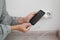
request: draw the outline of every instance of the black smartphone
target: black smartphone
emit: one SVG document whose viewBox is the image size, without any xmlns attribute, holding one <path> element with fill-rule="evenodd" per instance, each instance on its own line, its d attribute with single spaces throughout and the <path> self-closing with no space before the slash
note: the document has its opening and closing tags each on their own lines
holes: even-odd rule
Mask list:
<svg viewBox="0 0 60 40">
<path fill-rule="evenodd" d="M 32 17 L 32 18 L 29 22 L 33 25 L 34 25 L 38 22 L 41 17 L 42 19 L 42 16 L 46 13 L 44 11 L 40 10 Z"/>
</svg>

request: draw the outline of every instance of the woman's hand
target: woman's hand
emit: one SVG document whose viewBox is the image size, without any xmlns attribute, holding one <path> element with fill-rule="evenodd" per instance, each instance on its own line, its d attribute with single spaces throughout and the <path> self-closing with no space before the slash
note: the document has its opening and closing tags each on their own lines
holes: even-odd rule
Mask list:
<svg viewBox="0 0 60 40">
<path fill-rule="evenodd" d="M 13 26 L 12 25 L 11 30 L 17 30 L 22 32 L 26 32 L 30 29 L 32 25 L 29 23 L 22 23 L 24 24 Z"/>
<path fill-rule="evenodd" d="M 32 26 L 29 22 L 32 17 L 37 13 L 33 12 L 28 15 L 29 16 L 24 17 L 20 17 L 18 21 L 20 24 L 21 25 L 16 25 L 11 27 L 11 30 L 16 30 L 24 32 L 27 32 L 31 27 Z"/>
<path fill-rule="evenodd" d="M 19 19 L 19 23 L 22 23 L 20 24 L 24 23 L 28 23 L 32 17 L 37 13 L 33 12 L 28 15 L 29 16 L 24 17 L 20 17 Z"/>
</svg>

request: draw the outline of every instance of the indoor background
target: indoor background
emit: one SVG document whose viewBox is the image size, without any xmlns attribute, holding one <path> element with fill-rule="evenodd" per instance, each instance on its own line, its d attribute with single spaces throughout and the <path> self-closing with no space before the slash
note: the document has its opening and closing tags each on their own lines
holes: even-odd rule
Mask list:
<svg viewBox="0 0 60 40">
<path fill-rule="evenodd" d="M 13 32 L 8 35 L 10 36 L 7 36 L 6 40 L 39 40 L 41 38 L 42 40 L 43 36 L 42 39 L 40 36 L 42 35 L 40 34 L 44 35 L 46 34 L 42 34 L 42 33 L 44 30 L 47 34 L 49 30 L 50 31 L 52 32 L 55 31 L 54 33 L 57 32 L 58 29 L 60 25 L 60 2 L 59 4 L 60 0 L 6 0 L 6 7 L 9 14 L 10 15 L 14 17 L 21 17 L 19 16 L 24 17 L 26 16 L 32 12 L 36 12 L 40 10 L 40 9 L 44 11 L 49 11 L 50 12 L 52 16 L 51 17 L 53 18 L 49 19 L 40 19 L 36 25 L 32 26 L 32 27 L 29 32 L 25 33 L 24 33 L 17 31 L 11 31 Z M 47 40 L 48 40 L 48 39 L 47 38 Z"/>
</svg>

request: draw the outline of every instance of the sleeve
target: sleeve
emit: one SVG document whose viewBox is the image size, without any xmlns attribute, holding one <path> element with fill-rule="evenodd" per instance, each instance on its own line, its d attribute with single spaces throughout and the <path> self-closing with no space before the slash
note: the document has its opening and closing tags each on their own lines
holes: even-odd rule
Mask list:
<svg viewBox="0 0 60 40">
<path fill-rule="evenodd" d="M 18 22 L 18 18 L 13 17 L 9 16 L 6 10 L 5 0 L 4 3 L 1 16 L 0 19 L 0 40 L 4 40 L 6 37 L 11 31 L 11 24 L 10 26 L 11 22 L 13 24 L 17 24 Z"/>
<path fill-rule="evenodd" d="M 18 17 L 14 17 L 10 16 L 6 10 L 6 5 L 4 1 L 4 4 L 2 14 L 1 18 L 2 20 L 2 24 L 7 24 L 11 25 L 9 24 L 14 25 L 19 24 L 18 19 L 20 18 Z"/>
<path fill-rule="evenodd" d="M 6 25 L 0 24 L 0 40 L 4 40 L 6 37 L 11 31 L 11 27 L 8 25 Z"/>
<path fill-rule="evenodd" d="M 12 17 L 12 20 L 11 25 L 15 25 L 19 24 L 18 19 L 19 21 L 19 17 Z"/>
</svg>

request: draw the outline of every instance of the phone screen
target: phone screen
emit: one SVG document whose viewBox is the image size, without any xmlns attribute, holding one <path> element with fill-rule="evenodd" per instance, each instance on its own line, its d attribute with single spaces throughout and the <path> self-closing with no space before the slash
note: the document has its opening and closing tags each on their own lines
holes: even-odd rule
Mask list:
<svg viewBox="0 0 60 40">
<path fill-rule="evenodd" d="M 32 17 L 32 18 L 29 22 L 33 25 L 34 25 L 38 22 L 41 17 L 42 19 L 42 16 L 46 13 L 44 11 L 40 10 Z"/>
</svg>

